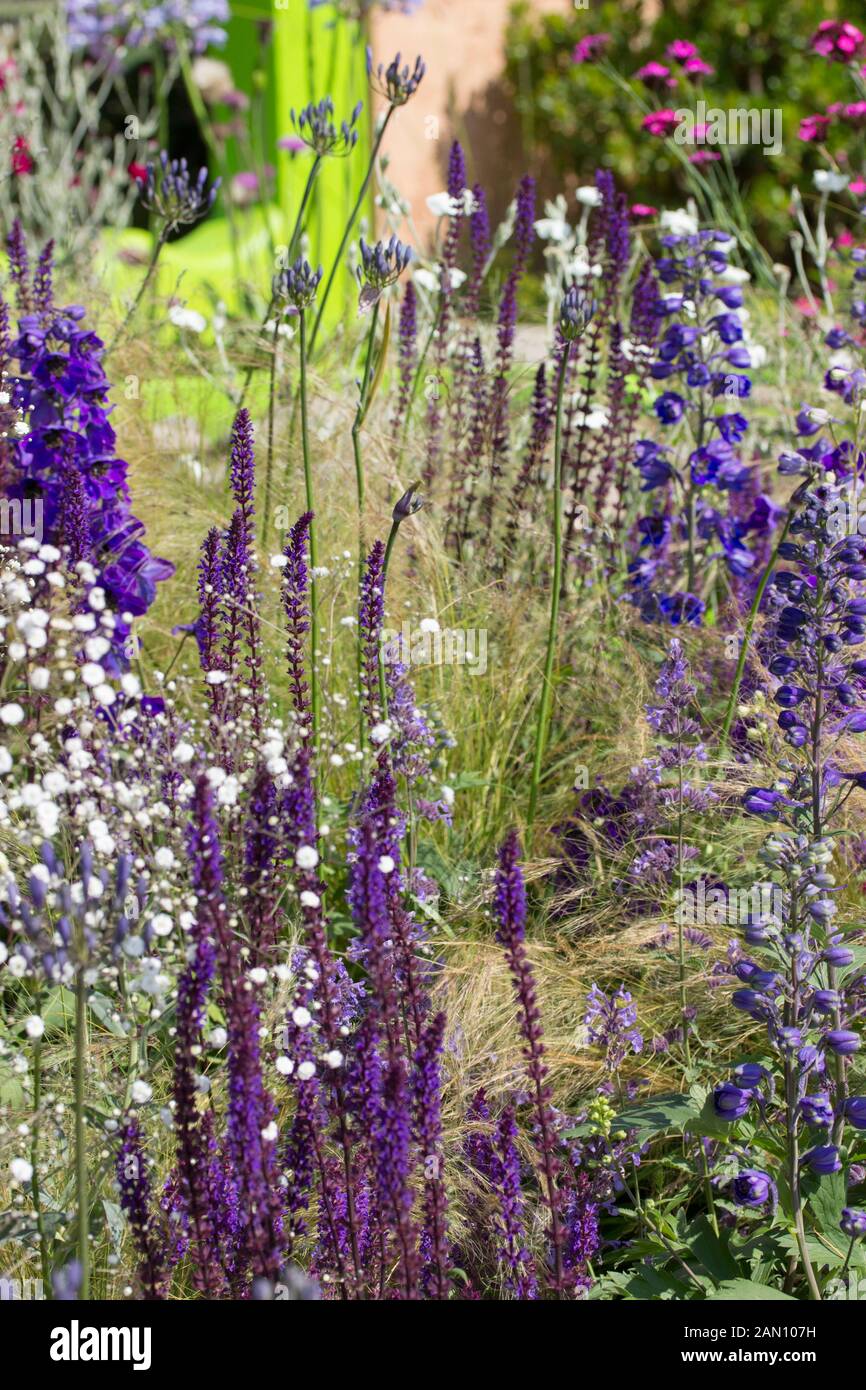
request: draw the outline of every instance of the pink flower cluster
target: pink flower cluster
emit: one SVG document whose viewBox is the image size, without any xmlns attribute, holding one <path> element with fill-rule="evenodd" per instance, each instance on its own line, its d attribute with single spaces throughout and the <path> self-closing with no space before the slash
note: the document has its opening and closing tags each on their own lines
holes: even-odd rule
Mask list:
<svg viewBox="0 0 866 1390">
<path fill-rule="evenodd" d="M 681 68 L 681 72 L 678 76 L 669 65 L 657 60 L 651 60 L 645 64 L 635 73 L 635 77 L 649 87 L 657 87 L 676 88 L 682 75 L 693 81 L 713 74 L 715 70 L 701 58 L 696 46 L 688 40 L 675 40 L 666 48 L 666 57 Z"/>
<path fill-rule="evenodd" d="M 827 107 L 824 113 L 813 114 L 802 119 L 799 127 L 798 138 L 806 142 L 819 142 L 824 140 L 833 122 L 838 121 L 854 129 L 863 129 L 866 125 L 866 100 L 850 103 L 834 103 Z"/>
<path fill-rule="evenodd" d="M 854 25 L 846 21 L 834 21 L 828 20 L 820 23 L 809 44 L 814 52 L 833 61 L 849 63 L 859 61 L 866 57 L 866 36 Z"/>
<path fill-rule="evenodd" d="M 604 54 L 611 41 L 611 36 L 605 32 L 586 36 L 577 43 L 572 53 L 572 61 L 576 64 L 581 64 L 593 62 Z"/>
</svg>

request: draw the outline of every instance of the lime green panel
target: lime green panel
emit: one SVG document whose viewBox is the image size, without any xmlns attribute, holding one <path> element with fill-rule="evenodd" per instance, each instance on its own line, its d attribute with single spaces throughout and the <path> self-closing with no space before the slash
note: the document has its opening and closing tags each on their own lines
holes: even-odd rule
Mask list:
<svg viewBox="0 0 866 1390">
<path fill-rule="evenodd" d="M 327 95 L 332 96 L 337 121 L 347 118 L 360 99 L 366 107 L 358 123 L 359 141 L 349 158 L 326 160 L 319 173 L 307 223 L 309 242 L 308 256 L 312 264 L 322 263 L 327 275 L 338 248 L 342 233 L 366 172 L 370 149 L 365 27 L 338 15 L 335 6 L 327 3 L 310 10 L 306 0 L 273 0 L 276 106 L 279 136 L 292 134 L 290 111 Z M 278 194 L 289 223 L 293 223 L 311 167 L 312 154 L 278 152 Z M 326 315 L 333 325 L 356 299 L 348 273 L 335 284 Z M 371 220 L 372 197 L 364 215 Z"/>
</svg>

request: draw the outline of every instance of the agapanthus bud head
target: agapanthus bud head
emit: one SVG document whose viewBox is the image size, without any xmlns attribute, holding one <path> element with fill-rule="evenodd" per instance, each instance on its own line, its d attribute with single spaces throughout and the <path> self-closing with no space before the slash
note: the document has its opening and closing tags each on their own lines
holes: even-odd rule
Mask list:
<svg viewBox="0 0 866 1390">
<path fill-rule="evenodd" d="M 596 306 L 592 298 L 576 285 L 572 285 L 565 293 L 560 303 L 559 328 L 564 341 L 571 342 L 582 336 L 594 315 Z"/>
<path fill-rule="evenodd" d="M 182 225 L 191 225 L 205 215 L 213 205 L 221 182 L 218 177 L 208 188 L 208 169 L 201 168 L 196 178 L 192 178 L 185 158 L 170 160 L 165 150 L 160 153 L 158 164 L 149 163 L 142 193 L 142 204 L 164 222 L 165 232 L 171 231 Z"/>
<path fill-rule="evenodd" d="M 315 301 L 319 285 L 324 274 L 321 265 L 314 271 L 307 260 L 300 255 L 291 267 L 283 267 L 273 279 L 273 295 L 276 302 L 288 305 L 300 312 L 309 308 Z"/>
<path fill-rule="evenodd" d="M 421 57 L 417 56 L 412 71 L 407 64 L 401 67 L 401 54 L 397 53 L 395 57 L 389 65 L 380 64 L 378 68 L 374 68 L 372 49 L 367 49 L 367 72 L 370 83 L 374 90 L 387 99 L 392 107 L 402 106 L 414 95 L 426 72 L 426 66 Z"/>
<path fill-rule="evenodd" d="M 424 497 L 419 491 L 420 481 L 412 484 L 404 493 L 398 501 L 393 510 L 392 517 L 394 523 L 399 525 L 404 520 L 418 512 L 424 505 Z"/>
</svg>

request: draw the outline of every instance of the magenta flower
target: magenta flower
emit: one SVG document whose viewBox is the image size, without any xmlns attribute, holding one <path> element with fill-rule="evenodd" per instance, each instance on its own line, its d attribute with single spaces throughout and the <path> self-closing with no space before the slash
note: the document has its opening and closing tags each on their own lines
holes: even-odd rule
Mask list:
<svg viewBox="0 0 866 1390">
<path fill-rule="evenodd" d="M 697 47 L 689 41 L 683 40 L 676 40 L 667 46 L 666 52 L 669 57 L 677 62 L 684 63 L 691 59 L 699 57 Z"/>
<path fill-rule="evenodd" d="M 715 73 L 715 69 L 704 61 L 699 55 L 697 55 L 686 60 L 683 65 L 685 74 L 694 79 L 706 76 L 710 76 Z"/>
<path fill-rule="evenodd" d="M 642 81 L 648 85 L 665 82 L 670 76 L 670 68 L 656 61 L 652 60 L 641 67 L 635 74 L 635 78 Z"/>
<path fill-rule="evenodd" d="M 676 111 L 670 108 L 661 108 L 660 110 L 651 112 L 643 118 L 641 125 L 643 129 L 655 136 L 665 138 L 670 136 L 680 123 L 680 118 Z"/>
<path fill-rule="evenodd" d="M 820 23 L 810 42 L 812 51 L 831 60 L 848 63 L 861 60 L 866 56 L 866 37 L 857 27 L 849 22 L 827 20 Z"/>
<path fill-rule="evenodd" d="M 600 33 L 586 36 L 577 43 L 572 54 L 572 63 L 579 64 L 593 62 L 603 55 L 610 43 L 610 35 L 606 33 Z"/>
<path fill-rule="evenodd" d="M 828 115 L 815 114 L 802 119 L 798 133 L 798 138 L 803 141 L 808 142 L 820 141 L 825 137 L 827 130 L 832 122 L 832 117 Z"/>
</svg>

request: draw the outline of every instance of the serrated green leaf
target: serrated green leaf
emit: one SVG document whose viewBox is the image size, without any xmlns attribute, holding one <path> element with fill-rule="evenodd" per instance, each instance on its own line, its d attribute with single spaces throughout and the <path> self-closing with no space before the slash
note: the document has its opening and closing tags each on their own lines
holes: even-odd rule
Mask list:
<svg viewBox="0 0 866 1390">
<path fill-rule="evenodd" d="M 681 1132 L 699 1117 L 699 1107 L 692 1096 L 675 1093 L 670 1093 L 653 1097 L 622 1112 L 612 1123 L 612 1129 L 637 1130 L 639 1142 L 652 1136 L 671 1132 Z"/>
<path fill-rule="evenodd" d="M 686 1241 L 689 1249 L 713 1280 L 720 1284 L 731 1279 L 738 1279 L 741 1275 L 741 1270 L 730 1250 L 726 1238 L 716 1235 L 706 1215 L 701 1215 L 691 1224 L 686 1233 Z"/>
<path fill-rule="evenodd" d="M 846 1203 L 846 1188 L 845 1173 L 839 1172 L 816 1180 L 806 1179 L 803 1184 L 803 1192 L 809 1212 L 814 1218 L 821 1230 L 830 1236 L 838 1236 L 842 1211 Z"/>
<path fill-rule="evenodd" d="M 798 1301 L 773 1286 L 760 1284 L 748 1279 L 739 1278 L 726 1281 L 711 1295 L 709 1301 L 739 1300 L 744 1301 Z"/>
</svg>

